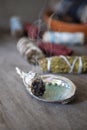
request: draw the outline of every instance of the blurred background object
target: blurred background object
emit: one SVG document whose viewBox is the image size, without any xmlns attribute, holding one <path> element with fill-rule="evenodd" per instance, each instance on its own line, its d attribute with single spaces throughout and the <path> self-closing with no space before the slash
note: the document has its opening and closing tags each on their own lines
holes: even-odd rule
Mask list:
<svg viewBox="0 0 87 130">
<path fill-rule="evenodd" d="M 52 105 L 40 103 L 27 95 L 23 87 L 15 72 L 15 67 L 17 66 L 21 68 L 27 72 L 31 71 L 43 74 L 44 70 L 53 70 L 50 72 L 55 73 L 63 72 L 61 73 L 69 72 L 81 73 L 85 72 L 87 73 L 87 57 L 82 56 L 87 54 L 87 49 L 85 45 L 79 46 L 74 46 L 64 47 L 61 45 L 42 43 L 42 39 L 37 39 L 36 32 L 38 36 L 38 34 L 36 30 L 33 36 L 34 36 L 34 42 L 29 40 L 31 36 L 29 26 L 27 31 L 26 29 L 27 38 L 23 39 L 18 39 L 14 37 L 8 32 L 2 33 L 1 28 L 6 30 L 11 28 L 9 23 L 10 19 L 14 16 L 19 16 L 22 20 L 22 24 L 30 23 L 36 27 L 37 27 L 42 29 L 43 21 L 45 20 L 42 20 L 44 11 L 50 8 L 46 5 L 50 4 L 51 0 L 0 0 L 0 75 L 0 114 L 0 130 L 10 130 L 8 129 L 15 130 L 53 130 L 71 130 L 69 129 L 78 130 L 86 130 L 87 128 L 87 74 L 77 75 L 63 74 L 66 77 L 72 80 L 78 87 L 77 97 L 75 103 L 73 101 L 71 105 L 65 106 L 61 106 L 56 103 Z M 69 33 L 70 31 L 71 27 L 75 33 L 79 25 L 81 27 L 81 31 L 85 30 L 87 33 L 87 25 L 85 24 L 75 23 L 71 16 L 66 15 L 63 17 L 59 16 L 64 20 L 59 22 L 58 18 L 56 14 L 55 17 L 49 17 L 56 11 L 49 13 L 45 14 L 47 22 L 45 21 L 47 25 L 51 18 L 51 28 L 46 28 L 45 32 L 46 31 L 50 31 L 54 25 L 54 31 L 63 32 L 67 30 Z M 74 52 L 70 59 L 68 56 L 69 62 L 69 66 L 65 61 L 63 57 L 57 56 L 57 58 L 52 58 L 52 63 L 51 60 L 46 60 L 48 57 L 42 58 L 46 55 L 43 54 L 44 51 L 50 55 L 59 55 L 61 54 L 66 55 L 71 55 L 73 49 L 73 53 Z M 40 66 L 37 65 L 37 61 L 40 61 L 41 59 Z M 39 41 L 42 46 L 37 46 Z M 27 61 L 22 58 L 22 54 L 27 60 Z M 70 5 L 66 5 L 67 9 Z M 55 0 L 53 0 L 53 1 L 56 6 Z M 29 64 L 30 62 L 35 64 Z M 83 14 L 83 15 L 87 12 L 84 12 Z M 17 42 L 17 47 L 15 46 Z M 51 64 L 51 69 L 49 68 Z M 76 0 L 76 2 L 78 1 L 80 0 Z M 66 2 L 67 0 L 63 1 Z"/>
<path fill-rule="evenodd" d="M 83 45 L 85 40 L 85 38 L 84 33 L 78 32 L 80 33 L 76 32 L 78 33 L 63 32 L 59 32 L 47 31 L 43 34 L 43 41 L 45 42 L 49 42 L 57 44 L 68 45 Z"/>
<path fill-rule="evenodd" d="M 24 37 L 20 39 L 17 44 L 17 48 L 20 54 L 25 56 L 29 63 L 37 64 L 37 61 L 40 59 L 44 58 L 44 54 L 43 53 L 34 43 L 35 42 L 30 41 L 28 38 Z"/>
<path fill-rule="evenodd" d="M 50 11 L 49 8 L 44 12 L 44 17 L 43 15 L 44 20 L 47 25 L 48 30 L 56 31 L 61 32 L 73 32 L 71 33 L 78 32 L 82 32 L 86 35 L 84 36 L 87 36 L 87 24 L 77 23 L 79 22 L 72 22 L 74 21 L 70 22 L 70 21 L 58 18 L 56 20 L 55 15 L 55 11 L 54 13 L 51 9 Z M 68 18 L 66 16 L 63 17 Z"/>
<path fill-rule="evenodd" d="M 37 18 L 38 20 L 38 16 L 44 4 L 45 0 L 7 0 L 9 1 L 5 0 L 0 0 L 0 27 L 4 28 L 8 28 L 9 26 L 9 19 L 13 16 L 20 16 L 21 19 L 22 17 L 23 22 L 27 21 L 34 22 Z M 44 7 L 46 7 L 46 6 L 48 2 L 48 0 L 46 0 L 47 2 Z"/>
<path fill-rule="evenodd" d="M 62 16 L 66 15 L 67 17 L 67 15 L 71 17 L 72 17 L 73 20 L 77 22 L 86 23 L 87 23 L 87 0 L 76 0 L 78 1 L 74 0 L 51 0 L 50 7 L 54 12 L 56 12 L 57 15 Z"/>
<path fill-rule="evenodd" d="M 16 16 L 12 16 L 14 17 L 11 17 L 10 22 L 10 30 L 12 35 L 16 37 L 21 37 L 22 36 L 24 31 L 22 22 L 20 17 Z"/>
</svg>

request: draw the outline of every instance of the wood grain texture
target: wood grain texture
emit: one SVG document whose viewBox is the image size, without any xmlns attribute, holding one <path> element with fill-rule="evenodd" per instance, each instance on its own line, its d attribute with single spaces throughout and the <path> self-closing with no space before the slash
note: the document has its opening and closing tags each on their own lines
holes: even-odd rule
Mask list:
<svg viewBox="0 0 87 130">
<path fill-rule="evenodd" d="M 24 70 L 25 71 L 34 70 L 37 72 L 41 72 L 39 68 L 37 67 L 32 66 L 27 63 L 26 60 L 21 57 L 16 48 L 16 46 L 17 40 L 14 39 L 10 36 L 6 34 L 0 36 L 0 130 L 87 130 L 87 74 L 77 75 L 62 75 L 70 79 L 76 84 L 77 88 L 77 93 L 75 101 L 67 105 L 63 105 L 55 103 L 46 103 L 38 101 L 30 96 L 25 89 L 23 84 L 21 80 L 18 76 L 15 71 L 15 67 L 17 66 Z M 87 50 L 84 46 L 82 47 L 73 47 L 76 53 L 74 54 L 83 55 L 81 54 L 87 55 Z"/>
</svg>

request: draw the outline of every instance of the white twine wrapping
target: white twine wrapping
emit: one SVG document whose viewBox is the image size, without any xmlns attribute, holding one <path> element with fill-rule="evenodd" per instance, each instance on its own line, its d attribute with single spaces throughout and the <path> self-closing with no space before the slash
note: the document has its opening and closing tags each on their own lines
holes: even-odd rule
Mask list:
<svg viewBox="0 0 87 130">
<path fill-rule="evenodd" d="M 47 64 L 47 69 L 50 73 L 51 62 L 51 59 L 53 58 L 47 58 L 48 63 Z"/>
<path fill-rule="evenodd" d="M 79 63 L 78 74 L 82 73 L 82 69 L 83 65 L 82 61 L 82 57 L 79 57 Z"/>
<path fill-rule="evenodd" d="M 61 55 L 60 58 L 64 59 L 67 64 L 69 65 L 70 69 L 69 73 L 73 73 L 73 71 L 76 61 L 79 60 L 78 73 L 78 74 L 82 73 L 82 57 L 78 57 L 76 56 L 71 66 L 71 64 L 70 64 L 68 60 L 65 56 Z"/>
<path fill-rule="evenodd" d="M 64 60 L 70 68 L 69 73 L 73 73 L 73 71 L 75 64 L 77 61 L 78 60 L 79 60 L 78 73 L 77 71 L 78 74 L 82 73 L 82 65 L 83 67 L 82 61 L 82 57 L 80 57 L 76 56 L 75 59 L 74 59 L 72 64 L 70 64 L 70 63 L 66 57 L 62 55 L 61 54 L 60 58 L 64 59 Z M 51 59 L 53 58 L 47 58 L 47 70 L 50 71 L 51 67 Z"/>
</svg>

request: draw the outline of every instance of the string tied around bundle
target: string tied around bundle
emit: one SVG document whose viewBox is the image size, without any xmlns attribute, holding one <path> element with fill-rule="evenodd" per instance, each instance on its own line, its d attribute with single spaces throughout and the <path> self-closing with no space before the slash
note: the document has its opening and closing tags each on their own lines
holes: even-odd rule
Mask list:
<svg viewBox="0 0 87 130">
<path fill-rule="evenodd" d="M 78 73 L 77 71 L 78 74 L 82 73 L 82 68 L 83 66 L 82 61 L 82 57 L 80 57 L 76 56 L 73 61 L 71 65 L 69 61 L 70 60 L 66 59 L 68 58 L 62 55 L 58 56 L 63 59 L 70 68 L 69 73 L 73 73 L 74 67 L 76 62 L 79 60 Z M 51 59 L 53 58 L 47 58 L 47 69 L 50 73 L 51 65 Z"/>
</svg>

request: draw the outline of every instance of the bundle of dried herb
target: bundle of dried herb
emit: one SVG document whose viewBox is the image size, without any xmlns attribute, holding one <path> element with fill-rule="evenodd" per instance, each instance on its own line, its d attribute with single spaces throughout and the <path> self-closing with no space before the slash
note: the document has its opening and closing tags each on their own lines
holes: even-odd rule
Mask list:
<svg viewBox="0 0 87 130">
<path fill-rule="evenodd" d="M 55 57 L 46 58 L 39 60 L 39 65 L 41 68 L 43 72 L 48 72 L 48 71 L 52 73 L 86 73 L 87 71 L 87 56 L 80 56 L 82 57 L 74 56 L 64 56 L 60 55 L 62 56 L 53 56 Z"/>
</svg>

